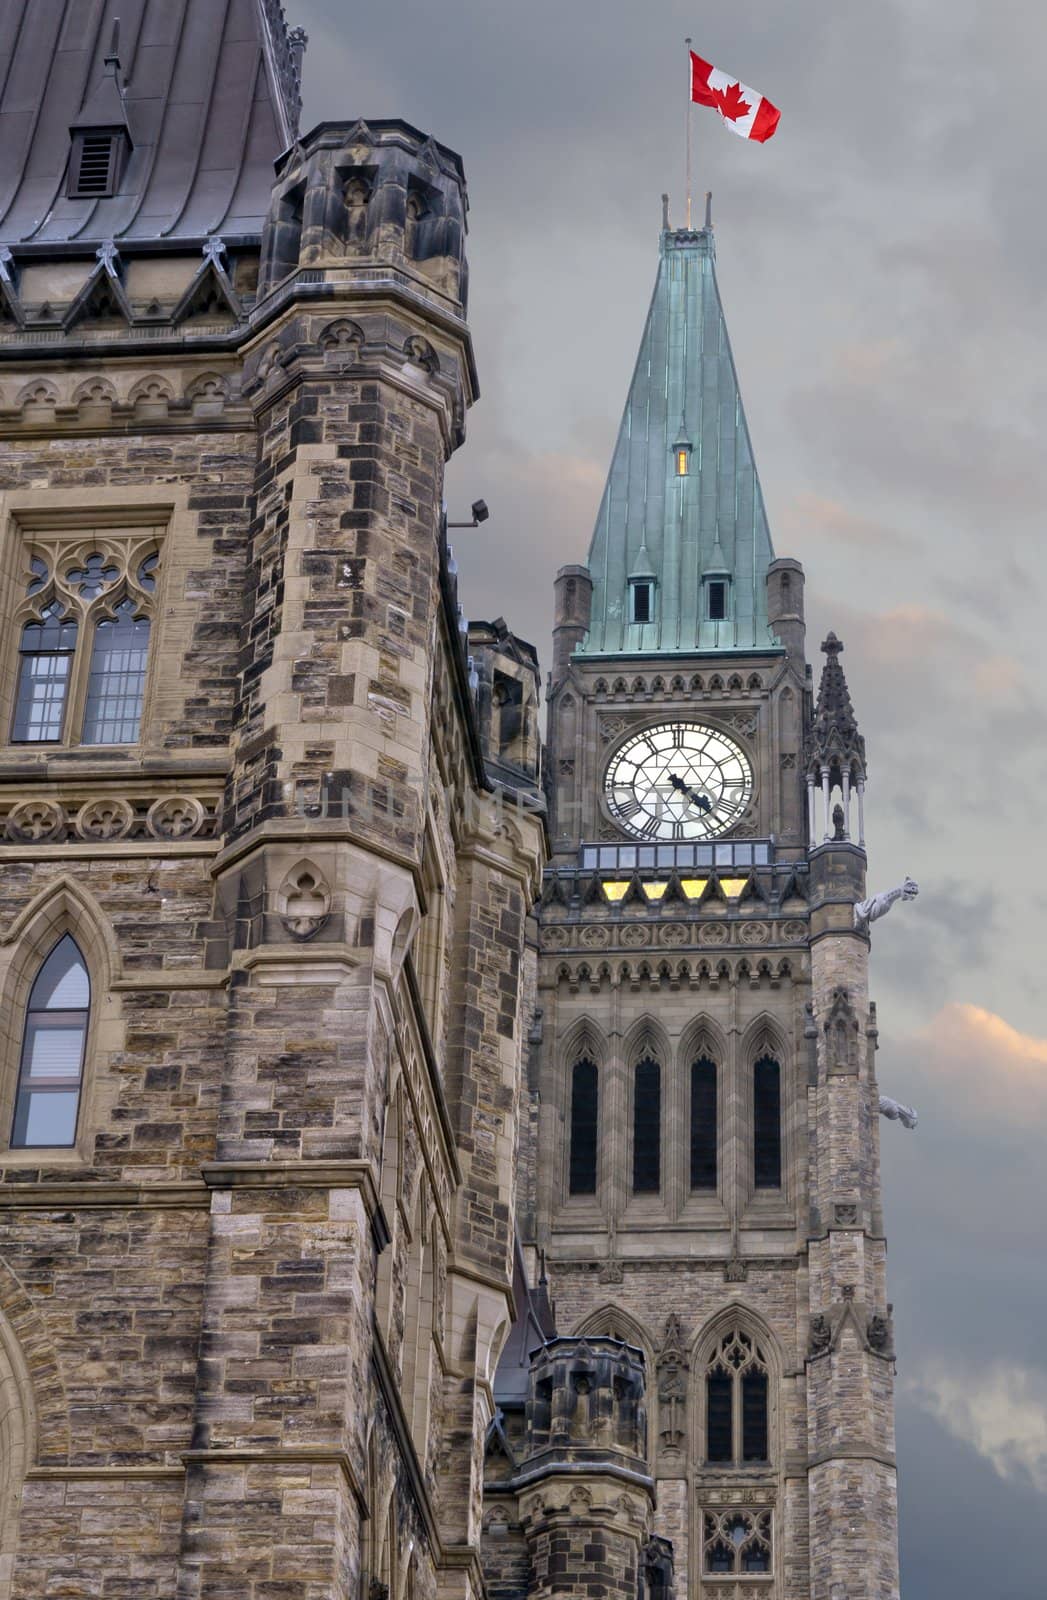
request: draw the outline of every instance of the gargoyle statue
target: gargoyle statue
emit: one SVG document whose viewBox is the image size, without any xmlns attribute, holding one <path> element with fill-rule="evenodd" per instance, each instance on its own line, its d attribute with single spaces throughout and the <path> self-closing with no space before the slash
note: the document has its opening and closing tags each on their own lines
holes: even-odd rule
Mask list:
<svg viewBox="0 0 1047 1600">
<path fill-rule="evenodd" d="M 880 894 L 875 895 L 854 905 L 854 925 L 860 931 L 865 931 L 871 923 L 886 915 L 897 900 L 909 901 L 915 898 L 919 893 L 918 884 L 907 876 L 904 883 Z"/>
<path fill-rule="evenodd" d="M 911 1130 L 917 1129 L 919 1119 L 917 1111 L 913 1108 L 886 1096 L 881 1096 L 879 1100 L 879 1113 L 889 1120 L 900 1121 L 905 1128 Z"/>
</svg>

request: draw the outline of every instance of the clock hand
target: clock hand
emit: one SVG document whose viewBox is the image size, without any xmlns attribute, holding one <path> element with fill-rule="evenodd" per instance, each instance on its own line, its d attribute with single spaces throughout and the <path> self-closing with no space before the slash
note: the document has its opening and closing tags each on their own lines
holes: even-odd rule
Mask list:
<svg viewBox="0 0 1047 1600">
<path fill-rule="evenodd" d="M 669 781 L 676 790 L 687 797 L 691 804 L 696 806 L 700 810 L 706 813 L 712 810 L 712 804 L 708 797 L 690 788 L 677 774 L 668 773 Z"/>
</svg>

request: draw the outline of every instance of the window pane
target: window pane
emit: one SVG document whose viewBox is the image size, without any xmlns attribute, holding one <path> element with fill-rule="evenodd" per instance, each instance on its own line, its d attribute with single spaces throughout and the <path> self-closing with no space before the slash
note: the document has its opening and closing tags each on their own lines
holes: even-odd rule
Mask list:
<svg viewBox="0 0 1047 1600">
<path fill-rule="evenodd" d="M 74 1144 L 79 1094 L 73 1091 L 55 1093 L 47 1092 L 25 1093 L 20 1096 L 13 1143 L 16 1147 L 62 1147 Z"/>
<path fill-rule="evenodd" d="M 27 1021 L 22 1072 L 24 1076 L 32 1079 L 51 1078 L 78 1080 L 81 1068 L 86 1027 L 86 1013 L 74 1013 L 66 1017 L 55 1015 L 30 1013 Z"/>
<path fill-rule="evenodd" d="M 730 1462 L 733 1458 L 732 1423 L 732 1380 L 727 1374 L 713 1373 L 707 1377 L 707 1461 L 712 1462 Z"/>
<path fill-rule="evenodd" d="M 569 1193 L 574 1194 L 596 1194 L 597 1182 L 598 1070 L 592 1061 L 584 1060 L 575 1064 L 572 1076 L 571 1130 L 569 1173 Z"/>
<path fill-rule="evenodd" d="M 11 737 L 14 742 L 47 742 L 60 740 L 63 716 L 73 655 L 64 653 L 33 654 L 23 653 L 21 657 L 14 718 Z"/>
<path fill-rule="evenodd" d="M 135 618 L 129 601 L 117 607 L 116 620 L 99 622 L 95 632 L 82 736 L 83 744 L 133 744 L 138 738 L 145 681 L 150 625 L 148 618 Z"/>
<path fill-rule="evenodd" d="M 657 1193 L 660 1188 L 660 1064 L 653 1060 L 643 1060 L 635 1069 L 634 1098 L 633 1193 Z"/>
<path fill-rule="evenodd" d="M 780 1071 L 779 1064 L 771 1058 L 766 1057 L 756 1062 L 754 1070 L 754 1176 L 756 1188 L 781 1188 L 781 1146 Z"/>
<path fill-rule="evenodd" d="M 72 937 L 66 934 L 61 938 L 44 963 L 33 986 L 29 1003 L 29 1011 L 50 1010 L 75 1010 L 88 1008 L 90 1001 L 90 987 L 87 969 L 80 951 Z"/>
<path fill-rule="evenodd" d="M 768 1457 L 768 1386 L 766 1374 L 754 1370 L 743 1374 L 742 1384 L 743 1461 L 765 1461 Z"/>
<path fill-rule="evenodd" d="M 82 955 L 73 938 L 64 934 L 44 962 L 31 990 L 23 1035 L 18 1093 L 12 1135 L 13 1147 L 69 1146 L 74 1142 L 89 1015 L 90 981 Z"/>
<path fill-rule="evenodd" d="M 691 1189 L 716 1191 L 717 1185 L 717 1065 L 706 1057 L 692 1063 L 691 1076 Z"/>
</svg>

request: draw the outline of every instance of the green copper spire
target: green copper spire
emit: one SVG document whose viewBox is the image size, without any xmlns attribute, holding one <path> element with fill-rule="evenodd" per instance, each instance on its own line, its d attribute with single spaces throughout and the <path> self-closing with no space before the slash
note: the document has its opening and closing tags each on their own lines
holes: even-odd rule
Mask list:
<svg viewBox="0 0 1047 1600">
<path fill-rule="evenodd" d="M 593 587 L 591 625 L 579 654 L 752 651 L 774 644 L 767 622 L 765 578 L 774 556 L 715 273 L 713 232 L 709 220 L 701 231 L 662 230 L 657 280 L 589 555 Z"/>
</svg>

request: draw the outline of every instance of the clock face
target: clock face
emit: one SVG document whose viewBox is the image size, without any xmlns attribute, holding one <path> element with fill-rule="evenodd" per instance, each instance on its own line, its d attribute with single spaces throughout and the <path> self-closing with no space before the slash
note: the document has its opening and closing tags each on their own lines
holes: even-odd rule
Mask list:
<svg viewBox="0 0 1047 1600">
<path fill-rule="evenodd" d="M 675 721 L 659 723 L 633 735 L 613 756 L 604 779 L 607 804 L 616 822 L 636 837 L 657 841 L 698 840 L 720 835 L 740 820 L 748 805 L 753 791 L 752 769 L 744 752 L 725 734 L 695 722 Z"/>
</svg>

